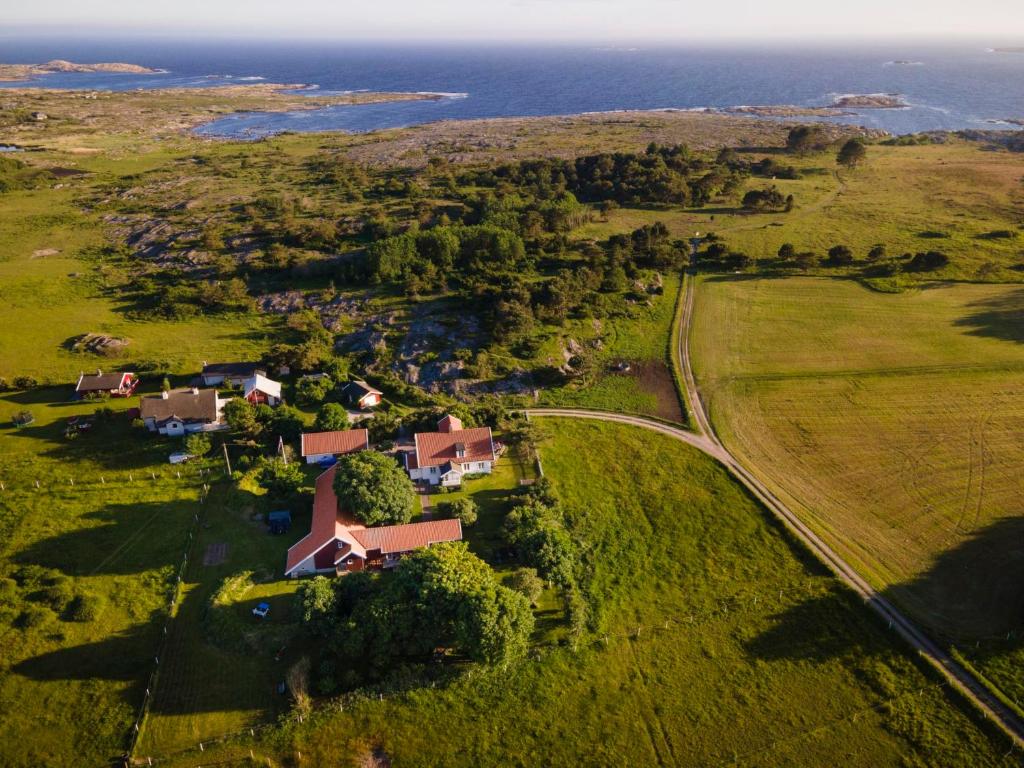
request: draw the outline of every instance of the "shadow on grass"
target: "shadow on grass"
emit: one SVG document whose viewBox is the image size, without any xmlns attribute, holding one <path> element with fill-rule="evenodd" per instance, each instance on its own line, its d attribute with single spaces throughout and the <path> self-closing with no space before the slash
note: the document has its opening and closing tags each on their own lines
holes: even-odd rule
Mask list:
<svg viewBox="0 0 1024 768">
<path fill-rule="evenodd" d="M 970 643 L 995 637 L 1012 639 L 1024 629 L 1024 518 L 1003 518 L 976 532 L 956 547 L 939 556 L 930 569 L 916 578 L 885 590 L 882 597 L 906 611 L 909 617 L 936 639 L 956 643 Z M 773 626 L 747 644 L 748 653 L 758 658 L 769 660 L 783 659 L 821 661 L 870 651 L 848 631 L 851 622 L 866 620 L 869 616 L 853 593 L 837 585 L 829 594 L 802 602 L 775 616 Z"/>
<path fill-rule="evenodd" d="M 110 504 L 78 518 L 85 524 L 92 523 L 91 527 L 80 527 L 34 543 L 20 550 L 12 559 L 17 565 L 36 565 L 60 571 L 70 576 L 105 574 L 128 575 L 179 564 L 185 544 L 185 533 L 195 511 L 195 505 L 181 500 Z"/>
<path fill-rule="evenodd" d="M 12 671 L 29 678 L 42 681 L 101 679 L 144 682 L 154 666 L 153 652 L 157 648 L 161 631 L 162 617 L 155 612 L 148 622 L 136 625 L 130 629 L 99 641 L 60 649 L 29 658 L 13 666 Z M 124 699 L 133 705 L 138 705 L 139 691 L 125 690 Z"/>
<path fill-rule="evenodd" d="M 955 321 L 955 326 L 970 329 L 966 332 L 971 335 L 1024 343 L 1024 289 L 1018 289 L 998 296 L 972 303 L 968 306 L 973 312 Z"/>
</svg>

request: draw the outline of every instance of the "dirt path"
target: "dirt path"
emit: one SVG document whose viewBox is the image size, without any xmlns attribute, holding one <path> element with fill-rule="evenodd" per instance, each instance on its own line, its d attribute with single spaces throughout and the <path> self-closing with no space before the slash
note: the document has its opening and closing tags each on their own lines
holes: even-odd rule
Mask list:
<svg viewBox="0 0 1024 768">
<path fill-rule="evenodd" d="M 1024 721 L 998 698 L 996 693 L 921 631 L 886 598 L 880 594 L 759 480 L 748 471 L 719 441 L 709 421 L 691 366 L 689 336 L 694 303 L 693 276 L 687 274 L 678 350 L 687 397 L 693 416 L 694 432 L 646 418 L 615 413 L 572 409 L 528 409 L 530 416 L 553 416 L 590 419 L 629 424 L 662 433 L 694 447 L 717 460 L 799 540 L 845 584 L 856 592 L 862 600 L 939 672 L 953 688 L 975 705 L 986 718 L 992 720 L 1020 747 L 1024 747 Z"/>
</svg>

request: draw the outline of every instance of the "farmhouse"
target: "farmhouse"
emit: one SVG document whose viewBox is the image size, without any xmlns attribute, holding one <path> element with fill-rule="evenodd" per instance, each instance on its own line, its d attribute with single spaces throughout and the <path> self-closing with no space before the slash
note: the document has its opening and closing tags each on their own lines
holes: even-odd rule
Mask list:
<svg viewBox="0 0 1024 768">
<path fill-rule="evenodd" d="M 246 381 L 257 375 L 266 375 L 266 370 L 260 363 L 242 362 L 208 364 L 204 363 L 201 375 L 203 386 L 217 386 L 225 382 L 229 385 L 235 387 L 242 387 Z"/>
<path fill-rule="evenodd" d="M 347 383 L 342 389 L 342 393 L 347 403 L 363 410 L 367 410 L 376 407 L 381 403 L 382 397 L 382 392 L 374 388 L 362 380 L 354 380 Z"/>
<path fill-rule="evenodd" d="M 177 436 L 200 431 L 212 431 L 225 428 L 222 419 L 223 407 L 226 401 L 220 398 L 216 390 L 191 388 L 164 392 L 159 395 L 141 397 L 140 415 L 149 431 L 172 436 Z"/>
<path fill-rule="evenodd" d="M 463 475 L 473 473 L 490 474 L 497 454 L 490 427 L 464 429 L 461 420 L 448 414 L 438 422 L 438 432 L 416 433 L 414 450 L 404 454 L 406 468 L 412 480 L 429 483 L 430 485 L 455 486 L 461 485 Z"/>
<path fill-rule="evenodd" d="M 333 485 L 336 467 L 331 467 L 316 479 L 311 532 L 288 550 L 285 575 L 293 577 L 316 573 L 339 574 L 367 569 L 383 569 L 395 567 L 402 557 L 414 551 L 437 543 L 462 540 L 461 522 L 457 519 L 436 520 L 401 525 L 367 528 L 356 521 L 349 513 L 340 509 Z"/>
<path fill-rule="evenodd" d="M 114 397 L 125 397 L 130 396 L 138 385 L 138 381 L 131 372 L 119 372 L 103 373 L 100 369 L 94 374 L 80 374 L 75 390 L 76 396 L 80 398 L 88 396 L 107 395 Z"/>
<path fill-rule="evenodd" d="M 264 404 L 275 406 L 282 402 L 281 390 L 283 386 L 278 382 L 270 379 L 259 373 L 254 375 L 243 383 L 244 398 L 254 405 Z"/>
<path fill-rule="evenodd" d="M 367 429 L 352 429 L 352 430 L 306 433 L 301 434 L 301 454 L 306 460 L 307 464 L 326 463 L 334 460 L 339 456 L 369 449 L 368 434 Z"/>
</svg>

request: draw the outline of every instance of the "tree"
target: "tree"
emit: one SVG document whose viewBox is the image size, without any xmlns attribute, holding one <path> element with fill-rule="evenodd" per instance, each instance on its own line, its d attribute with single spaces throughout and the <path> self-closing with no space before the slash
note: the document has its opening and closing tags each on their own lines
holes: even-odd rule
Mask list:
<svg viewBox="0 0 1024 768">
<path fill-rule="evenodd" d="M 299 464 L 293 463 L 286 464 L 276 459 L 264 460 L 258 475 L 258 481 L 261 487 L 265 488 L 273 499 L 282 500 L 295 495 L 303 485 L 306 479 Z"/>
<path fill-rule="evenodd" d="M 340 431 L 348 429 L 350 425 L 348 414 L 344 407 L 336 403 L 326 403 L 318 410 L 313 427 L 317 431 Z"/>
<path fill-rule="evenodd" d="M 206 434 L 201 432 L 198 432 L 187 435 L 185 439 L 185 451 L 189 454 L 196 457 L 202 457 L 207 455 L 211 449 L 211 442 L 210 437 Z"/>
<path fill-rule="evenodd" d="M 786 146 L 789 152 L 797 154 L 804 154 L 819 147 L 822 139 L 822 133 L 820 127 L 808 125 L 799 125 L 791 129 L 787 135 Z"/>
<path fill-rule="evenodd" d="M 544 586 L 544 582 L 538 575 L 536 570 L 532 568 L 522 567 L 513 572 L 509 580 L 509 587 L 514 590 L 526 596 L 532 606 L 536 607 L 538 601 L 543 592 Z"/>
<path fill-rule="evenodd" d="M 318 378 L 305 377 L 299 380 L 296 386 L 296 391 L 299 401 L 305 404 L 314 404 L 321 403 L 333 389 L 335 385 L 334 381 L 328 376 L 323 376 Z"/>
<path fill-rule="evenodd" d="M 255 409 L 248 401 L 242 398 L 232 398 L 224 407 L 223 412 L 225 420 L 233 431 L 251 436 L 257 434 L 261 429 Z"/>
<path fill-rule="evenodd" d="M 787 260 L 793 259 L 795 257 L 796 253 L 794 246 L 789 243 L 784 243 L 779 249 L 777 254 L 780 259 Z"/>
<path fill-rule="evenodd" d="M 302 620 L 314 634 L 323 637 L 328 637 L 337 625 L 337 617 L 335 613 L 336 595 L 333 580 L 318 576 L 312 579 L 301 583 L 296 594 L 296 600 Z"/>
<path fill-rule="evenodd" d="M 842 145 L 837 155 L 837 164 L 852 170 L 865 160 L 867 154 L 866 149 L 862 141 L 856 138 L 851 138 Z"/>
<path fill-rule="evenodd" d="M 407 523 L 411 518 L 416 496 L 411 481 L 395 460 L 383 454 L 371 451 L 342 456 L 337 465 L 334 483 L 340 506 L 351 512 L 358 520 L 367 525 Z"/>
<path fill-rule="evenodd" d="M 870 250 L 867 255 L 868 260 L 873 261 L 877 261 L 885 257 L 887 252 L 885 246 L 881 244 L 875 244 Z"/>
<path fill-rule="evenodd" d="M 829 249 L 828 254 L 828 262 L 833 265 L 840 266 L 848 265 L 853 263 L 854 259 L 852 250 L 848 246 L 842 245 L 836 245 Z"/>
<path fill-rule="evenodd" d="M 298 440 L 305 427 L 305 423 L 302 413 L 292 406 L 286 405 L 279 405 L 271 414 L 269 425 L 275 436 L 279 436 L 287 442 Z"/>
<path fill-rule="evenodd" d="M 775 186 L 760 190 L 751 190 L 746 193 L 742 200 L 742 208 L 749 210 L 791 210 L 792 204 Z"/>
<path fill-rule="evenodd" d="M 937 251 L 930 251 L 916 253 L 907 265 L 905 269 L 909 271 L 931 271 L 946 266 L 949 262 L 948 256 L 941 252 Z"/>
<path fill-rule="evenodd" d="M 471 526 L 477 521 L 478 515 L 478 511 L 477 506 L 471 498 L 464 497 L 448 502 L 442 502 L 438 504 L 438 511 L 441 516 L 447 518 L 455 518 L 459 519 L 463 526 Z"/>
<path fill-rule="evenodd" d="M 421 550 L 403 560 L 393 581 L 397 601 L 413 611 L 412 621 L 403 622 L 419 634 L 418 644 L 427 651 L 438 646 L 451 645 L 474 660 L 499 666 L 523 656 L 528 648 L 534 622 L 528 601 L 524 596 L 498 584 L 492 569 L 469 550 L 465 542 L 452 542 Z"/>
</svg>

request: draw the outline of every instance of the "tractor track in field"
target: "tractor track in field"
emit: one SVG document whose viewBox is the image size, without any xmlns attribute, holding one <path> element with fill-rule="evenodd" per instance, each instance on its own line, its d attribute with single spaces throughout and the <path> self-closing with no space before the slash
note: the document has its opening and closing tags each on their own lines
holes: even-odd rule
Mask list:
<svg viewBox="0 0 1024 768">
<path fill-rule="evenodd" d="M 694 431 L 646 417 L 615 412 L 569 408 L 531 408 L 524 410 L 529 416 L 586 419 L 626 424 L 661 433 L 696 448 L 717 461 L 797 539 L 805 546 L 847 586 L 856 592 L 867 605 L 945 679 L 947 683 L 1001 729 L 1017 747 L 1024 747 L 1024 720 L 1000 699 L 999 694 L 963 666 L 898 610 L 892 602 L 878 591 L 726 449 L 714 433 L 691 367 L 689 335 L 694 306 L 693 276 L 689 274 L 684 278 L 684 301 L 677 352 Z"/>
</svg>

